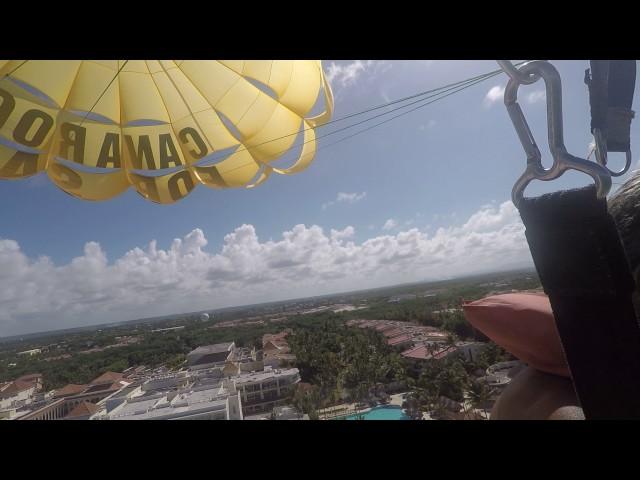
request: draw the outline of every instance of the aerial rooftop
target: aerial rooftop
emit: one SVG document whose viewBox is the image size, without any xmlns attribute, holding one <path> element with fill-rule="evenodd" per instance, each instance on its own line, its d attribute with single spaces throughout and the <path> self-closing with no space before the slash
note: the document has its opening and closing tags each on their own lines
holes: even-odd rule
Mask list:
<svg viewBox="0 0 640 480">
<path fill-rule="evenodd" d="M 276 369 L 242 374 L 239 376 L 234 378 L 236 384 L 240 385 L 244 383 L 260 382 L 271 378 L 283 376 L 294 375 L 298 375 L 300 371 L 296 368 L 290 368 L 288 369 Z"/>
<path fill-rule="evenodd" d="M 221 343 L 211 345 L 203 346 L 198 347 L 189 353 L 189 355 L 206 355 L 216 353 L 221 353 L 229 351 L 234 342 L 227 342 Z"/>
<path fill-rule="evenodd" d="M 129 401 L 113 411 L 109 416 L 110 419 L 119 420 L 176 419 L 202 414 L 209 414 L 216 415 L 223 419 L 229 418 L 229 412 L 227 412 L 229 392 L 220 384 L 206 388 L 192 389 L 174 394 L 167 393 L 162 395 L 154 395 L 142 397 L 138 400 Z"/>
</svg>

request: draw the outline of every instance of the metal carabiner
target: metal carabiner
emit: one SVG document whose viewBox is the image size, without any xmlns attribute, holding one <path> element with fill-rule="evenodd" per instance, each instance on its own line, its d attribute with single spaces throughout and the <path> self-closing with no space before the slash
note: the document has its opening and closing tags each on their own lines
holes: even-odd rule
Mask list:
<svg viewBox="0 0 640 480">
<path fill-rule="evenodd" d="M 611 188 L 611 176 L 608 170 L 597 163 L 576 157 L 568 153 L 564 144 L 563 130 L 561 78 L 558 72 L 548 61 L 532 61 L 520 67 L 519 71 L 526 79 L 536 74 L 543 79 L 545 84 L 547 111 L 548 137 L 553 163 L 551 167 L 547 169 L 542 165 L 540 153 L 520 106 L 517 101 L 517 94 L 521 83 L 518 79 L 511 77 L 505 89 L 504 102 L 512 122 L 527 156 L 527 166 L 524 173 L 516 182 L 512 191 L 512 200 L 517 208 L 523 197 L 526 186 L 534 179 L 548 181 L 556 179 L 568 170 L 575 170 L 588 174 L 594 179 L 598 198 L 605 198 Z"/>
<path fill-rule="evenodd" d="M 607 166 L 608 158 L 606 143 L 606 141 L 603 137 L 603 133 L 599 128 L 595 128 L 593 132 L 595 147 L 595 155 L 597 162 L 608 170 L 611 176 L 617 177 L 626 174 L 632 163 L 632 155 L 630 149 L 626 150 L 625 155 L 625 165 L 620 171 L 613 171 Z"/>
<path fill-rule="evenodd" d="M 539 75 L 534 74 L 526 75 L 522 73 L 521 69 L 512 64 L 510 60 L 497 60 L 497 62 L 506 74 L 513 80 L 519 83 L 528 85 L 536 82 L 540 78 Z"/>
</svg>

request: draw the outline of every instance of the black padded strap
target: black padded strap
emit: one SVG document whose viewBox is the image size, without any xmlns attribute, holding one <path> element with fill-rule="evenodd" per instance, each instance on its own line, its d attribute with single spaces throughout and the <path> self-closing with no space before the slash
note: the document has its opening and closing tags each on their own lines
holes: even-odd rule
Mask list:
<svg viewBox="0 0 640 480">
<path fill-rule="evenodd" d="M 588 86 L 589 90 L 589 97 L 591 112 L 591 132 L 598 128 L 602 131 L 606 130 L 606 125 L 608 102 L 608 90 L 609 60 L 590 60 L 590 70 L 585 71 L 585 82 Z"/>
<path fill-rule="evenodd" d="M 608 96 L 607 129 L 607 148 L 609 152 L 625 152 L 630 150 L 630 125 L 635 113 L 631 110 L 634 92 L 636 77 L 636 60 L 611 60 L 609 67 Z"/>
<path fill-rule="evenodd" d="M 558 330 L 577 394 L 587 419 L 640 418 L 640 329 L 631 298 L 635 285 L 614 221 L 608 213 L 606 199 L 597 199 L 594 186 L 581 189 L 557 192 L 536 198 L 524 198 L 520 205 L 520 213 L 526 229 L 526 237 L 544 289 L 550 299 Z"/>
<path fill-rule="evenodd" d="M 636 78 L 636 60 L 590 60 L 591 69 L 586 72 L 585 81 L 588 85 L 591 110 L 591 131 L 598 129 L 602 132 L 607 144 L 607 152 L 625 152 L 630 150 L 630 126 L 634 115 L 632 104 Z"/>
</svg>

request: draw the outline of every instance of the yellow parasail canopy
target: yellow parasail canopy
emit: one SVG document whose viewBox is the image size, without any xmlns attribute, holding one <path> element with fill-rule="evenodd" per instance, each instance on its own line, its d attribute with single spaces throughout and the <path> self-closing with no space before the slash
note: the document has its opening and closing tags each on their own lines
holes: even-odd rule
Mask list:
<svg viewBox="0 0 640 480">
<path fill-rule="evenodd" d="M 173 203 L 185 197 L 199 184 L 214 188 L 253 187 L 265 181 L 271 173 L 292 174 L 305 169 L 314 158 L 316 147 L 314 128 L 330 120 L 333 108 L 333 98 L 320 61 L 310 60 L 145 60 L 0 60 L 0 179 L 25 178 L 44 171 L 55 184 L 69 194 L 82 199 L 98 201 L 113 198 L 131 186 L 146 199 L 163 204 Z M 276 168 L 272 162 L 291 150 L 299 133 L 303 139 L 299 155 L 290 168 Z M 310 115 L 321 93 L 325 111 L 317 115 Z"/>
</svg>

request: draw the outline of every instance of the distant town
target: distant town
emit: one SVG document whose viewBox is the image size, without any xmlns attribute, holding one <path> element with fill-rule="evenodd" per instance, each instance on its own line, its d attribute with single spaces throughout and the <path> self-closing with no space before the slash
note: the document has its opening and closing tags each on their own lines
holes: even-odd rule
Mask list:
<svg viewBox="0 0 640 480">
<path fill-rule="evenodd" d="M 540 289 L 540 283 L 535 272 L 526 270 L 320 297 L 143 320 L 96 327 L 6 338 L 0 344 L 0 420 L 376 420 L 488 419 L 494 400 L 523 365 L 465 322 L 461 304 L 490 294 Z"/>
</svg>

